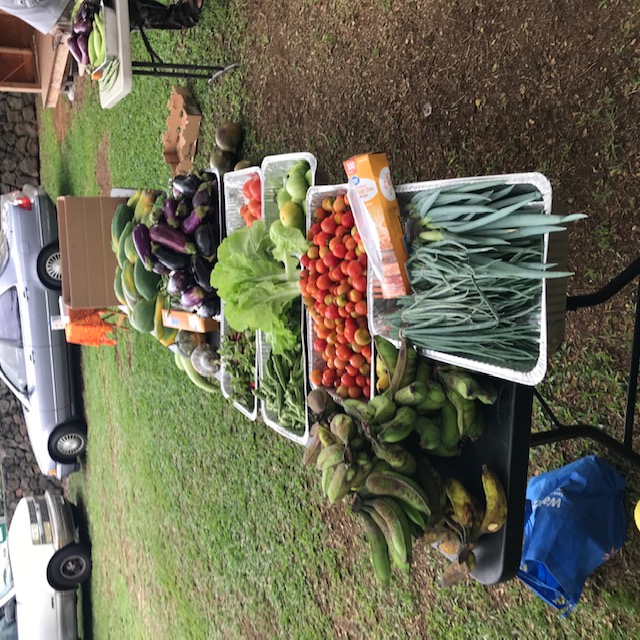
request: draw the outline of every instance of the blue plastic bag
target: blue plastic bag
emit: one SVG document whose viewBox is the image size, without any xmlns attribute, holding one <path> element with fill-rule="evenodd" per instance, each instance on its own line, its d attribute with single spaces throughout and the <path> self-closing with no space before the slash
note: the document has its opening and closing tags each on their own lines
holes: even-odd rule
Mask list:
<svg viewBox="0 0 640 640">
<path fill-rule="evenodd" d="M 586 577 L 624 545 L 626 531 L 626 519 L 624 507 L 625 479 L 609 464 L 593 455 L 583 458 L 561 468 L 532 478 L 529 482 L 526 494 L 524 544 L 518 577 L 546 602 L 567 615 L 574 609 L 580 597 Z"/>
</svg>

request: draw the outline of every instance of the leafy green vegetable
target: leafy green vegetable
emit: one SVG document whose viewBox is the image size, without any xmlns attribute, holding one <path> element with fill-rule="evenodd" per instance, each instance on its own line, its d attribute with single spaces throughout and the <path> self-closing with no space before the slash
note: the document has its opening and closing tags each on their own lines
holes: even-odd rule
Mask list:
<svg viewBox="0 0 640 640">
<path fill-rule="evenodd" d="M 263 330 L 275 354 L 283 354 L 298 342 L 298 335 L 288 327 L 291 304 L 300 295 L 299 282 L 300 273 L 298 258 L 293 255 L 307 251 L 308 242 L 298 229 L 284 227 L 279 221 L 272 224 L 268 233 L 262 221 L 256 221 L 252 226 L 239 229 L 226 238 L 218 248 L 218 261 L 211 275 L 211 284 L 225 303 L 224 310 L 226 322 L 236 331 L 253 330 Z"/>
</svg>

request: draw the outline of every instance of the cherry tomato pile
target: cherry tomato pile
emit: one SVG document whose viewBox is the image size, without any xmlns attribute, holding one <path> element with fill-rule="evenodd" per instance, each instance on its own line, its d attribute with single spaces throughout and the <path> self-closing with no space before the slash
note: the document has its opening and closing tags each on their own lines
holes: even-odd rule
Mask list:
<svg viewBox="0 0 640 640">
<path fill-rule="evenodd" d="M 255 220 L 261 219 L 261 208 L 262 188 L 260 175 L 256 173 L 251 176 L 243 185 L 242 192 L 248 202 L 242 205 L 240 209 L 240 214 L 247 226 L 251 227 Z"/>
<path fill-rule="evenodd" d="M 371 338 L 367 324 L 366 282 L 367 268 L 367 257 L 346 196 L 340 195 L 334 199 L 326 198 L 315 212 L 315 219 L 306 236 L 312 245 L 301 259 L 303 268 L 300 285 L 304 301 L 312 315 L 315 335 L 312 349 L 322 357 L 325 366 L 310 371 L 311 382 L 315 385 L 334 388 L 339 397 L 346 398 L 370 397 L 370 386 Z"/>
</svg>

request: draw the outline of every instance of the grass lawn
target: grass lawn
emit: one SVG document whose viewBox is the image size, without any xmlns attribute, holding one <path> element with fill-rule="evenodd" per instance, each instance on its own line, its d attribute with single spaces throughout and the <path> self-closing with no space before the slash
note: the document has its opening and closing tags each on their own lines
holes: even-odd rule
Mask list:
<svg viewBox="0 0 640 640">
<path fill-rule="evenodd" d="M 626 548 L 589 578 L 577 612 L 564 621 L 516 580 L 487 588 L 472 581 L 445 591 L 435 587 L 445 561 L 419 541 L 411 577 L 395 574 L 390 588 L 382 589 L 374 579 L 361 531 L 340 505 L 330 513 L 320 494 L 318 474 L 301 466 L 301 450 L 263 426 L 249 422 L 219 395 L 198 391 L 174 365 L 172 355 L 151 338 L 132 331 L 119 333 L 119 347 L 83 350 L 83 373 L 91 444 L 82 471 L 71 478 L 70 489 L 86 516 L 94 563 L 92 582 L 82 591 L 83 638 L 437 638 L 572 637 L 627 638 L 640 636 L 639 534 L 630 526 Z M 583 289 L 620 270 L 637 250 L 638 229 L 628 224 L 636 166 L 630 158 L 638 155 L 637 74 L 611 79 L 610 99 L 599 88 L 609 72 L 593 66 L 583 53 L 583 84 L 597 88 L 587 96 L 558 98 L 563 115 L 575 110 L 576 130 L 562 130 L 566 147 L 555 142 L 542 152 L 533 144 L 554 135 L 553 130 L 516 147 L 494 134 L 503 120 L 490 107 L 491 96 L 477 97 L 472 131 L 468 113 L 452 112 L 429 131 L 429 121 L 405 119 L 396 145 L 387 137 L 399 126 L 398 113 L 383 110 L 367 125 L 362 119 L 371 107 L 371 95 L 354 79 L 357 92 L 346 95 L 347 81 L 329 95 L 286 84 L 290 69 L 304 76 L 314 64 L 325 64 L 331 52 L 342 62 L 351 51 L 340 39 L 358 17 L 349 3 L 250 3 L 234 0 L 223 3 L 206 2 L 202 23 L 185 33 L 150 33 L 157 52 L 175 60 L 244 63 L 210 87 L 201 81 L 187 83 L 204 113 L 196 165 L 207 165 L 217 123 L 237 118 L 246 126 L 245 155 L 258 160 L 267 153 L 311 149 L 332 181 L 344 180 L 339 160 L 364 148 L 388 150 L 403 180 L 488 173 L 486 157 L 491 154 L 491 172 L 543 168 L 567 203 L 589 213 L 594 229 L 572 237 L 572 266 Z M 51 194 L 95 195 L 107 184 L 123 187 L 166 187 L 171 175 L 160 154 L 171 81 L 136 77 L 132 93 L 111 111 L 100 110 L 96 89 L 83 82 L 81 99 L 66 113 L 68 130 L 62 137 L 52 111 L 41 112 L 42 182 Z M 583 311 L 568 318 L 566 345 L 553 359 L 543 390 L 557 404 L 567 405 L 560 418 L 619 425 L 623 408 L 627 341 L 631 328 L 630 308 L 624 301 L 593 317 Z M 411 70 L 414 63 L 396 49 L 387 53 L 397 15 L 425 10 L 419 3 L 370 1 L 363 8 L 377 11 L 367 30 L 370 57 L 386 68 L 400 59 Z M 612 35 L 604 42 L 631 68 L 640 58 L 630 41 L 640 21 L 631 3 L 616 2 L 590 7 L 583 15 L 608 26 Z M 529 472 L 534 474 L 592 452 L 606 455 L 594 445 L 572 443 L 532 451 Z M 489 71 L 462 53 L 447 72 L 450 85 Z M 586 144 L 582 130 L 599 153 L 582 167 L 586 177 L 577 176 L 571 150 Z M 435 144 L 443 153 L 428 166 L 402 163 Z M 269 127 L 269 121 L 294 109 L 310 116 L 303 122 Z M 638 498 L 638 473 L 617 462 L 629 482 L 628 503 Z M 526 131 L 546 115 L 522 106 Z M 405 46 L 418 41 L 420 23 L 407 34 Z M 106 156 L 110 176 L 95 170 L 101 155 Z M 132 35 L 134 56 L 144 53 L 138 34 Z M 490 32 L 492 16 L 481 14 L 478 25 Z M 427 51 L 439 37 L 436 28 L 422 44 Z M 327 121 L 313 117 L 319 105 L 325 104 Z M 469 16 L 475 3 L 462 2 L 460 13 Z M 582 252 L 590 257 L 591 271 L 581 268 Z M 532 72 L 523 66 L 512 72 L 526 79 Z M 551 47 L 553 29 L 540 36 Z M 522 2 L 523 9 L 534 11 L 536 3 Z M 556 38 L 572 37 L 568 26 Z M 287 50 L 298 42 L 297 56 Z M 433 66 L 433 78 L 445 68 Z M 336 61 L 338 76 L 345 68 Z"/>
</svg>

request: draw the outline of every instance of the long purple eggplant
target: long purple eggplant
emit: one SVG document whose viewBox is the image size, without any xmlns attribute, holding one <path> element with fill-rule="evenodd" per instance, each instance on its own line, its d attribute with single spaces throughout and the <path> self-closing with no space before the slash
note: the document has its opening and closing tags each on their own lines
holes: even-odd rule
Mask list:
<svg viewBox="0 0 640 640">
<path fill-rule="evenodd" d="M 82 64 L 82 52 L 78 43 L 78 34 L 72 34 L 68 39 L 66 43 L 69 50 L 73 57 L 77 62 Z"/>
<path fill-rule="evenodd" d="M 179 202 L 177 198 L 168 198 L 163 202 L 162 209 L 163 215 L 167 223 L 173 227 L 178 228 L 177 209 Z"/>
<path fill-rule="evenodd" d="M 152 253 L 151 246 L 151 241 L 149 229 L 145 224 L 140 223 L 135 226 L 133 230 L 133 241 L 138 255 L 146 270 L 152 271 L 156 260 Z"/>
<path fill-rule="evenodd" d="M 178 253 L 187 254 L 196 254 L 196 249 L 194 243 L 190 242 L 186 236 L 178 230 L 164 223 L 156 223 L 149 228 L 150 239 L 154 242 L 164 246 Z"/>
<path fill-rule="evenodd" d="M 208 208 L 204 206 L 199 206 L 201 207 L 194 208 L 187 218 L 184 218 L 180 223 L 180 229 L 185 235 L 192 236 L 200 225 L 203 219 L 207 214 Z"/>
<path fill-rule="evenodd" d="M 85 65 L 89 64 L 90 61 L 88 45 L 88 36 L 85 34 L 78 34 L 77 39 L 77 43 L 80 50 L 81 56 L 81 63 Z"/>
</svg>

